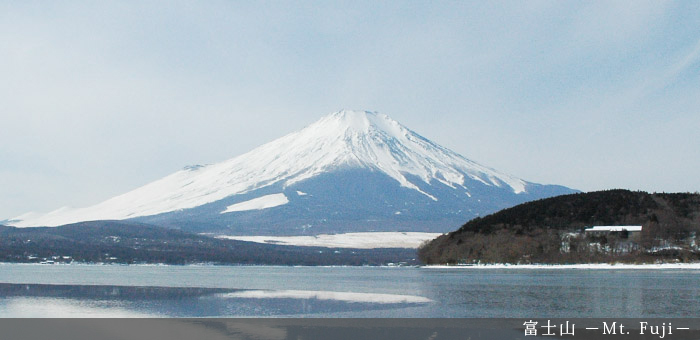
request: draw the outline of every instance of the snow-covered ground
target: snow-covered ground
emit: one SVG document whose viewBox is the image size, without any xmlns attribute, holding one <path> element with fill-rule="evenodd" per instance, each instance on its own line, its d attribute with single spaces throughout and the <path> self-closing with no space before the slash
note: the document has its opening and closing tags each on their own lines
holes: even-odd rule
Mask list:
<svg viewBox="0 0 700 340">
<path fill-rule="evenodd" d="M 363 232 L 359 233 L 329 234 L 323 234 L 312 236 L 230 236 L 224 235 L 216 236 L 217 238 L 284 245 L 325 247 L 334 248 L 357 248 L 362 249 L 385 248 L 417 248 L 424 242 L 435 238 L 441 235 L 440 233 L 408 232 Z"/>
<path fill-rule="evenodd" d="M 700 269 L 700 263 L 674 263 L 652 264 L 605 264 L 593 263 L 591 264 L 494 264 L 472 265 L 430 265 L 421 267 L 428 269 L 453 269 L 457 268 L 462 269 L 550 269 Z"/>
</svg>

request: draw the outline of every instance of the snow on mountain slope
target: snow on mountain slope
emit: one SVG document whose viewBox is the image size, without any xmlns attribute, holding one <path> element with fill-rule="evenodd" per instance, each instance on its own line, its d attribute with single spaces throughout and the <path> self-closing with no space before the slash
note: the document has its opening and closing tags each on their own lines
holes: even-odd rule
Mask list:
<svg viewBox="0 0 700 340">
<path fill-rule="evenodd" d="M 139 188 L 90 207 L 75 209 L 64 209 L 47 214 L 22 216 L 12 219 L 7 223 L 17 226 L 55 226 L 79 221 L 113 219 L 127 219 L 142 216 L 148 216 L 197 207 L 235 195 L 248 193 L 268 186 L 281 184 L 283 188 L 338 169 L 353 168 L 371 169 L 388 175 L 403 187 L 416 191 L 433 201 L 439 198 L 425 188 L 437 182 L 458 190 L 465 195 L 470 196 L 470 183 L 475 181 L 487 186 L 506 189 L 516 195 L 526 193 L 529 183 L 517 178 L 478 164 L 428 140 L 383 114 L 363 111 L 341 111 L 326 116 L 303 129 L 273 141 L 232 159 L 212 165 L 189 167 Z"/>
<path fill-rule="evenodd" d="M 288 198 L 282 193 L 267 195 L 243 202 L 238 203 L 228 206 L 221 214 L 232 212 L 254 210 L 260 210 L 274 207 L 282 205 L 289 203 Z"/>
</svg>

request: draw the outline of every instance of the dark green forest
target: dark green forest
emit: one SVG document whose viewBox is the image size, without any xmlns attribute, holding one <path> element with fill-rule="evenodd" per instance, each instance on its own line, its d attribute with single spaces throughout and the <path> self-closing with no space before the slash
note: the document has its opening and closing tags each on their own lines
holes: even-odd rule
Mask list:
<svg viewBox="0 0 700 340">
<path fill-rule="evenodd" d="M 700 228 L 700 195 L 696 193 L 651 193 L 623 190 L 603 191 L 565 195 L 526 203 L 480 218 L 469 221 L 458 230 L 442 236 L 422 246 L 418 251 L 420 260 L 428 264 L 518 263 L 583 263 L 606 262 L 646 263 L 663 262 L 687 262 L 700 260 L 696 236 Z M 603 235 L 592 235 L 583 231 L 587 226 L 638 225 L 644 227 L 640 233 L 614 232 Z"/>
</svg>

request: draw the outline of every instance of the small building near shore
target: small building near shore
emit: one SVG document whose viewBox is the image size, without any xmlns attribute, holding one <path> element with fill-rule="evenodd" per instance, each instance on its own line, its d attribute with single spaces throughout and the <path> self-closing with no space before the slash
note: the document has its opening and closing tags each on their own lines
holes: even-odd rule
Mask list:
<svg viewBox="0 0 700 340">
<path fill-rule="evenodd" d="M 625 238 L 630 238 L 637 239 L 638 235 L 642 230 L 642 226 L 626 225 L 628 226 L 594 226 L 589 228 L 585 228 L 585 233 L 588 234 L 597 236 L 606 235 L 619 235 Z"/>
</svg>

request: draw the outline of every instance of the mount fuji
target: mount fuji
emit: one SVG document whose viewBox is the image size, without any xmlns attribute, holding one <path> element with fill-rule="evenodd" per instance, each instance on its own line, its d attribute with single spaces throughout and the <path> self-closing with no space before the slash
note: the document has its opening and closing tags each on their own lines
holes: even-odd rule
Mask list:
<svg viewBox="0 0 700 340">
<path fill-rule="evenodd" d="M 78 209 L 63 208 L 47 214 L 27 214 L 5 221 L 5 224 L 21 227 L 40 226 L 57 226 L 81 221 L 104 220 L 127 220 L 181 229 L 188 231 L 229 235 L 314 235 L 325 233 L 396 231 L 448 232 L 476 217 L 531 200 L 575 192 L 563 186 L 535 184 L 476 163 L 421 136 L 384 114 L 362 111 L 340 111 L 326 116 L 301 130 L 294 132 L 232 159 L 209 165 L 189 166 L 166 177 L 95 205 Z"/>
</svg>

